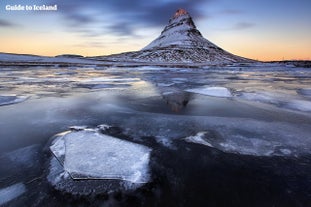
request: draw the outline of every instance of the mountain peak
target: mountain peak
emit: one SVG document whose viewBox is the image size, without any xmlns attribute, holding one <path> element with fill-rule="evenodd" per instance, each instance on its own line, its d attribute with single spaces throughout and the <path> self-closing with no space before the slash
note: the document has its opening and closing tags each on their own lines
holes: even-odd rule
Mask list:
<svg viewBox="0 0 311 207">
<path fill-rule="evenodd" d="M 188 12 L 184 9 L 181 8 L 177 10 L 173 17 L 173 18 L 177 18 L 184 15 L 188 15 Z"/>
<path fill-rule="evenodd" d="M 143 48 L 139 51 L 110 56 L 115 60 L 119 58 L 123 59 L 124 58 L 137 61 L 148 62 L 171 63 L 205 63 L 210 65 L 217 64 L 228 64 L 236 62 L 251 62 L 251 60 L 236 56 L 222 49 L 208 40 L 204 38 L 200 32 L 196 27 L 189 13 L 184 9 L 178 9 L 170 19 L 168 23 L 164 28 L 159 37 Z"/>
<path fill-rule="evenodd" d="M 165 47 L 170 46 L 191 47 L 196 46 L 201 47 L 210 46 L 213 44 L 202 38 L 201 33 L 197 29 L 191 17 L 188 12 L 184 9 L 178 9 L 173 16 L 169 21 L 168 24 L 161 33 L 161 35 L 147 46 L 142 49 L 147 51 L 148 49 Z"/>
</svg>

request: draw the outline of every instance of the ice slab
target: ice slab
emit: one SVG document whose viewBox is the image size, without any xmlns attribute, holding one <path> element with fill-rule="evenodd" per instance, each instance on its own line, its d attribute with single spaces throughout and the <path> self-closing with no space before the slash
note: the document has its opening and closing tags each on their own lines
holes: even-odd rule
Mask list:
<svg viewBox="0 0 311 207">
<path fill-rule="evenodd" d="M 274 141 L 270 141 L 254 137 L 251 138 L 240 135 L 231 135 L 231 137 L 224 139 L 218 139 L 212 136 L 207 132 L 199 132 L 195 135 L 184 138 L 185 141 L 194 143 L 208 146 L 209 147 L 216 148 L 224 152 L 240 154 L 246 155 L 261 156 L 272 156 L 276 155 L 281 156 L 289 156 L 293 154 L 293 149 L 288 146 L 284 146 L 282 143 Z"/>
<path fill-rule="evenodd" d="M 8 95 L 2 96 L 0 95 L 0 106 L 5 105 L 14 104 L 22 102 L 26 100 L 27 99 L 29 98 L 25 96 Z"/>
<path fill-rule="evenodd" d="M 204 88 L 200 88 L 188 89 L 185 91 L 189 92 L 196 93 L 209 96 L 220 97 L 232 97 L 231 91 L 224 87 L 202 87 Z"/>
<path fill-rule="evenodd" d="M 299 97 L 292 95 L 280 93 L 261 91 L 263 92 L 246 92 L 241 94 L 240 98 L 246 99 L 246 100 L 259 102 L 271 104 L 285 108 L 289 109 L 294 110 L 309 112 L 311 111 L 311 101 L 299 99 Z"/>
<path fill-rule="evenodd" d="M 146 183 L 149 179 L 149 167 L 148 167 L 151 148 L 141 145 L 99 133 L 95 131 L 84 131 L 71 132 L 57 139 L 50 148 L 53 153 L 59 160 L 61 163 L 63 159 L 64 170 L 70 174 L 73 179 L 116 179 L 129 181 L 135 183 Z"/>
<path fill-rule="evenodd" d="M 13 185 L 12 185 L 2 189 L 0 189 L 0 205 L 2 205 L 20 196 L 26 192 L 26 188 L 24 184 L 22 183 L 18 183 Z"/>
</svg>

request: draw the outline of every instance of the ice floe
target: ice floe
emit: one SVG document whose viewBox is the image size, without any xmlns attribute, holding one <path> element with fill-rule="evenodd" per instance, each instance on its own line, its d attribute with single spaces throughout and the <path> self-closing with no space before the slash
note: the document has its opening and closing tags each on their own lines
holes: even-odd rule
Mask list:
<svg viewBox="0 0 311 207">
<path fill-rule="evenodd" d="M 28 99 L 28 97 L 27 96 L 23 96 L 9 95 L 0 95 L 0 106 L 5 105 L 14 104 L 22 102 Z"/>
<path fill-rule="evenodd" d="M 292 155 L 294 149 L 290 149 L 290 146 L 285 146 L 281 143 L 276 141 L 270 141 L 254 137 L 250 138 L 242 135 L 231 135 L 230 138 L 225 139 L 223 138 L 218 138 L 210 134 L 209 132 L 203 131 L 204 132 L 199 132 L 195 135 L 184 138 L 185 141 L 198 144 L 204 145 L 209 147 L 216 148 L 222 151 L 230 153 L 234 153 L 246 155 L 263 156 L 275 156 L 273 155 L 282 156 L 288 156 Z"/>
<path fill-rule="evenodd" d="M 204 87 L 200 88 L 188 89 L 185 91 L 189 92 L 196 93 L 209 96 L 220 97 L 232 97 L 230 90 L 224 87 Z"/>
<path fill-rule="evenodd" d="M 280 93 L 263 91 L 261 92 L 246 92 L 242 93 L 239 97 L 246 100 L 253 101 L 270 104 L 276 105 L 276 106 L 285 108 L 293 110 L 304 111 L 308 112 L 311 111 L 311 101 L 305 100 L 304 100 L 300 97 L 293 95 Z"/>
<path fill-rule="evenodd" d="M 19 183 L 12 185 L 5 188 L 0 189 L 0 205 L 7 204 L 5 203 L 9 202 L 25 193 L 26 191 L 26 186 L 22 183 Z"/>
<path fill-rule="evenodd" d="M 57 138 L 53 143 L 50 148 L 53 153 L 63 166 L 65 172 L 69 173 L 72 179 L 105 179 L 109 180 L 112 179 L 128 181 L 134 183 L 146 183 L 149 179 L 149 166 L 148 168 L 150 153 L 151 149 L 145 146 L 123 140 L 94 131 L 80 130 L 82 131 L 75 131 L 67 133 Z"/>
</svg>

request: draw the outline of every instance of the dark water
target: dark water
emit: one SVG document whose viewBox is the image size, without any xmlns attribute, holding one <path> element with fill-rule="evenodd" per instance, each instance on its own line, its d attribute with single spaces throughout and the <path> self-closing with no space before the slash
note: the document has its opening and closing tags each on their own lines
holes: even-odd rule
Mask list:
<svg viewBox="0 0 311 207">
<path fill-rule="evenodd" d="M 310 96 L 311 72 L 302 68 L 290 71 L 277 68 L 249 69 L 240 72 L 233 69 L 209 70 L 177 69 L 155 70 L 151 68 L 95 70 L 91 68 L 61 69 L 30 68 L 18 69 L 6 68 L 1 71 L 0 95 L 28 96 L 26 100 L 20 103 L 0 106 L 0 189 L 20 183 L 24 188 L 18 188 L 22 193 L 2 205 L 9 206 L 311 206 L 311 131 Z M 49 139 L 55 134 L 66 131 L 71 126 L 82 126 L 95 127 L 101 124 L 116 126 L 122 133 L 113 135 L 117 137 L 147 146 L 152 149 L 150 160 L 151 181 L 142 187 L 131 191 L 81 195 L 74 195 L 55 190 L 47 181 L 50 154 L 48 148 Z M 210 86 L 226 87 L 230 90 L 232 97 L 226 98 L 209 96 L 187 92 L 187 89 Z M 209 145 L 186 141 L 187 137 L 194 136 L 201 132 L 205 132 L 214 138 L 206 140 Z"/>
</svg>

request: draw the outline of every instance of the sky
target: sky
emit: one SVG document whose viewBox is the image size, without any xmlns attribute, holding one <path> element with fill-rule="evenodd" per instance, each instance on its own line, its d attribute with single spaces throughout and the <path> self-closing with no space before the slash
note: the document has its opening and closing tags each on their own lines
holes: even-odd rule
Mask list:
<svg viewBox="0 0 311 207">
<path fill-rule="evenodd" d="M 190 13 L 197 27 L 205 38 L 227 51 L 237 55 L 262 61 L 277 60 L 311 60 L 311 0 L 251 0 L 154 0 L 150 1 L 144 0 L 0 0 L 0 52 L 53 56 L 61 54 L 78 54 L 86 56 L 108 55 L 122 52 L 139 50 L 158 37 L 163 29 L 178 8 L 184 8 Z M 57 11 L 18 11 L 6 10 L 7 5 L 31 6 L 36 5 L 57 5 Z"/>
</svg>

